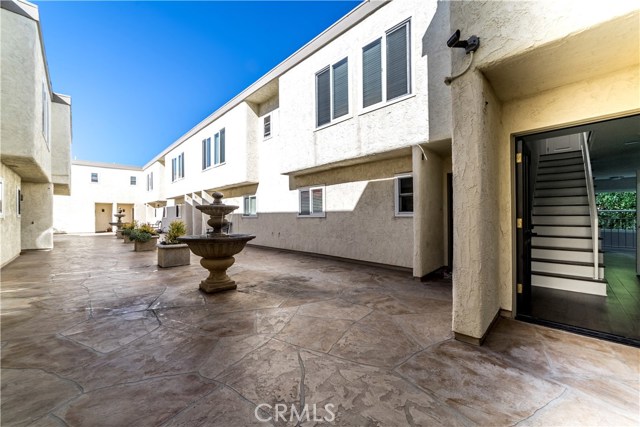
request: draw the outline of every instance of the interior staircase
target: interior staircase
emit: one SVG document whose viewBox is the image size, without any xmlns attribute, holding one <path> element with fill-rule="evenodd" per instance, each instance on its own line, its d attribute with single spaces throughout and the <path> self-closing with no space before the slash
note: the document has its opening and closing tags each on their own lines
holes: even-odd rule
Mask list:
<svg viewBox="0 0 640 427">
<path fill-rule="evenodd" d="M 533 231 L 531 268 L 532 272 L 531 283 L 534 286 L 606 296 L 606 283 L 604 277 L 603 255 L 601 249 L 601 239 L 598 240 L 598 253 L 599 259 L 598 278 L 594 278 L 594 263 L 593 244 L 585 168 L 582 152 L 578 150 L 549 154 L 544 154 L 540 156 L 535 187 L 532 216 Z"/>
</svg>

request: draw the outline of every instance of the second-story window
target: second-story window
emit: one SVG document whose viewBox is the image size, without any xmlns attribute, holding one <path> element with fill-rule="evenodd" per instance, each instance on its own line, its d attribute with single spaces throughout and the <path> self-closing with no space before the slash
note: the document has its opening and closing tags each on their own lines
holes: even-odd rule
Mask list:
<svg viewBox="0 0 640 427">
<path fill-rule="evenodd" d="M 182 153 L 176 157 L 172 159 L 172 182 L 173 182 L 184 177 L 184 153 Z"/>
<path fill-rule="evenodd" d="M 211 138 L 207 138 L 202 140 L 202 170 L 204 170 L 210 167 L 211 165 Z"/>
<path fill-rule="evenodd" d="M 136 185 L 137 183 L 137 178 L 135 176 L 131 176 L 130 179 L 130 185 Z"/>
<path fill-rule="evenodd" d="M 147 191 L 152 191 L 153 189 L 153 172 L 149 172 L 151 173 L 147 174 Z"/>
<path fill-rule="evenodd" d="M 224 128 L 214 135 L 214 165 L 225 163 L 225 130 Z"/>
<path fill-rule="evenodd" d="M 410 76 L 410 22 L 407 21 L 387 31 L 383 42 L 383 38 L 378 39 L 363 48 L 363 108 L 370 106 L 383 101 L 387 101 L 411 93 Z M 383 56 L 385 60 L 385 68 L 381 65 Z"/>
<path fill-rule="evenodd" d="M 263 138 L 265 139 L 270 137 L 271 135 L 271 115 L 268 115 L 264 117 L 263 122 Z"/>
<path fill-rule="evenodd" d="M 333 120 L 345 115 L 349 113 L 348 80 L 348 58 L 344 59 L 331 66 L 327 67 L 316 74 L 316 126 L 318 127 L 329 123 Z"/>
<path fill-rule="evenodd" d="M 94 183 L 98 183 L 98 173 L 91 173 L 91 182 Z"/>
</svg>

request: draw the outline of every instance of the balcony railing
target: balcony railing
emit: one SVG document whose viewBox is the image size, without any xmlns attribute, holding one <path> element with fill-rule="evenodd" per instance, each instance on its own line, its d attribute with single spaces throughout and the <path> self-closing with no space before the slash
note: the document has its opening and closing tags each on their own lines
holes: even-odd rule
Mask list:
<svg viewBox="0 0 640 427">
<path fill-rule="evenodd" d="M 601 230 L 602 244 L 604 249 L 626 249 L 631 250 L 637 248 L 637 215 L 636 210 L 598 210 L 599 226 Z"/>
</svg>

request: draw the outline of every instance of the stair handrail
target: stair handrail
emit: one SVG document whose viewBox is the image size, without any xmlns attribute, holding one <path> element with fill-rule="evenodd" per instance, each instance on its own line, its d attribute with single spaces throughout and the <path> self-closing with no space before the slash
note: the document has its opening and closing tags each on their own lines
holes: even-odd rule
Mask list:
<svg viewBox="0 0 640 427">
<path fill-rule="evenodd" d="M 593 247 L 593 264 L 594 268 L 593 277 L 595 279 L 601 279 L 599 273 L 599 241 L 598 216 L 592 170 L 588 143 L 592 138 L 592 132 L 582 132 L 580 140 L 580 144 L 583 160 L 585 167 L 586 183 L 589 207 Z"/>
</svg>

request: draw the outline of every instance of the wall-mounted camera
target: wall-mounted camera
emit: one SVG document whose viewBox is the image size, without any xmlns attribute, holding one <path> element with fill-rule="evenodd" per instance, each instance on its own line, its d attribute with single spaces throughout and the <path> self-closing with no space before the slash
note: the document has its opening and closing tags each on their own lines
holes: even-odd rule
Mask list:
<svg viewBox="0 0 640 427">
<path fill-rule="evenodd" d="M 475 52 L 479 47 L 480 43 L 480 39 L 475 35 L 466 40 L 460 40 L 460 31 L 458 28 L 453 34 L 447 41 L 447 46 L 450 48 L 464 48 L 466 54 L 471 52 Z"/>
</svg>

